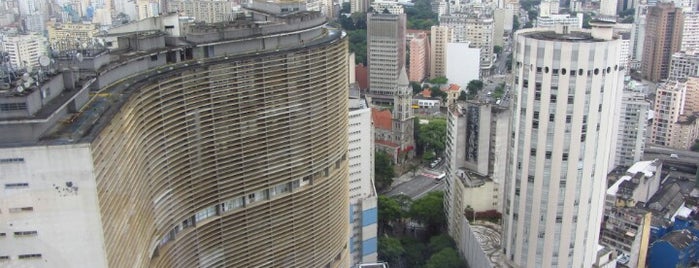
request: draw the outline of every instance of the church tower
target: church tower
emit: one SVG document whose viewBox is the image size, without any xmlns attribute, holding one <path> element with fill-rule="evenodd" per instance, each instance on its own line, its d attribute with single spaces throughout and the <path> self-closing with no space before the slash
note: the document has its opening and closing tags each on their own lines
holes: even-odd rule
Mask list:
<svg viewBox="0 0 699 268">
<path fill-rule="evenodd" d="M 406 158 L 412 158 L 414 155 L 414 150 L 415 146 L 413 133 L 414 129 L 414 119 L 412 105 L 412 90 L 410 86 L 405 67 L 402 67 L 394 94 L 394 103 L 392 115 L 393 119 L 393 125 L 394 139 L 400 146 L 398 154 L 398 161 L 401 162 Z M 400 157 L 404 155 L 405 157 Z"/>
</svg>

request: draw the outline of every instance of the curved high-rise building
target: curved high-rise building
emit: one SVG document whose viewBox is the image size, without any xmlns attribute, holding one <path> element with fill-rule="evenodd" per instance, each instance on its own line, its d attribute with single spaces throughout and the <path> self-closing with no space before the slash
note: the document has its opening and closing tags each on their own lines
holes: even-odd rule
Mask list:
<svg viewBox="0 0 699 268">
<path fill-rule="evenodd" d="M 613 159 L 610 155 L 614 149 L 616 115 L 620 100 L 623 78 L 623 68 L 618 65 L 618 54 L 621 48 L 620 40 L 613 37 L 610 25 L 601 24 L 590 32 L 570 32 L 536 29 L 521 31 L 516 34 L 513 62 L 515 95 L 512 122 L 512 144 L 508 169 L 509 177 L 506 181 L 503 238 L 504 256 L 510 262 L 520 267 L 591 267 L 597 255 L 597 244 L 602 213 L 606 174 Z"/>
<path fill-rule="evenodd" d="M 219 25 L 195 25 L 183 36 L 165 35 L 178 31 L 178 25 L 154 24 L 165 29 L 126 34 L 118 39 L 120 48 L 109 52 L 86 53 L 79 63 L 80 75 L 70 71 L 42 80 L 52 91 L 43 86 L 0 96 L 1 100 L 22 103 L 0 111 L 0 180 L 7 190 L 0 194 L 0 210 L 8 216 L 0 218 L 0 262 L 39 267 L 345 267 L 349 264 L 348 235 L 348 143 L 347 42 L 344 32 L 325 27 L 325 18 L 312 12 L 290 12 L 283 14 L 265 14 L 265 6 L 251 9 L 252 18 Z M 46 102 L 32 103 L 37 93 Z"/>
</svg>

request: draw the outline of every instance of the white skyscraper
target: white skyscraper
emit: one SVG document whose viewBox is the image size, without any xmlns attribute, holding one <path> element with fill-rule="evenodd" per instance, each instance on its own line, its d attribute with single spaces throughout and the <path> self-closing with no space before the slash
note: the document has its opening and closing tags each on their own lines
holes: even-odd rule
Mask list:
<svg viewBox="0 0 699 268">
<path fill-rule="evenodd" d="M 365 99 L 359 97 L 359 89 L 350 91 L 348 149 L 350 214 L 350 242 L 351 264 L 353 265 L 364 262 L 377 262 L 377 198 L 374 186 L 374 152 L 371 109 Z"/>
<path fill-rule="evenodd" d="M 11 64 L 14 68 L 35 67 L 39 65 L 38 60 L 39 56 L 47 54 L 47 42 L 45 37 L 40 34 L 30 34 L 28 35 L 20 35 L 7 37 L 0 45 L 3 51 L 8 53 L 8 56 Z"/>
<path fill-rule="evenodd" d="M 516 35 L 514 57 L 514 104 L 512 132 L 513 139 L 505 186 L 503 241 L 505 259 L 519 267 L 591 267 L 596 257 L 608 167 L 613 160 L 616 120 L 611 120 L 618 112 L 624 71 L 618 65 L 621 41 L 613 37 L 611 24 L 597 26 L 590 32 L 574 31 L 568 32 L 536 29 L 521 31 Z"/>
</svg>

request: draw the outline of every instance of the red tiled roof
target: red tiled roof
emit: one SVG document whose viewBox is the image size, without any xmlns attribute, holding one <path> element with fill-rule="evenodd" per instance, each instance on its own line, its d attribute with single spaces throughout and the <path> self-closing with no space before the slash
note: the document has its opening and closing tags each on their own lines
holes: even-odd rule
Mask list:
<svg viewBox="0 0 699 268">
<path fill-rule="evenodd" d="M 460 86 L 456 84 L 450 84 L 448 90 L 449 91 L 458 91 L 460 90 Z"/>
<path fill-rule="evenodd" d="M 387 130 L 392 130 L 392 115 L 390 111 L 390 110 L 385 109 L 381 110 L 374 108 L 372 108 L 372 117 L 374 124 L 375 128 Z"/>
<path fill-rule="evenodd" d="M 375 140 L 375 143 L 381 145 L 388 147 L 396 148 L 400 146 L 399 145 L 395 143 L 389 141 L 383 140 Z"/>
<path fill-rule="evenodd" d="M 426 98 L 430 98 L 431 96 L 431 90 L 429 89 L 424 89 L 421 93 L 422 96 Z"/>
</svg>

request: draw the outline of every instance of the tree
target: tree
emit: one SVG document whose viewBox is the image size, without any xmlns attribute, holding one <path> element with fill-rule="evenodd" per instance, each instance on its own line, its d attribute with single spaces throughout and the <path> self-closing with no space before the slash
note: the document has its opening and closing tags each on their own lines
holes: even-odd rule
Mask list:
<svg viewBox="0 0 699 268">
<path fill-rule="evenodd" d="M 408 267 L 422 267 L 429 257 L 428 253 L 427 246 L 419 241 L 411 237 L 407 236 L 400 239 L 402 244 L 405 251 L 405 260 L 407 263 Z"/>
<path fill-rule="evenodd" d="M 456 99 L 459 101 L 465 101 L 469 98 L 468 97 L 465 91 L 461 91 L 459 97 Z"/>
<path fill-rule="evenodd" d="M 446 120 L 438 118 L 430 120 L 428 124 L 423 124 L 419 125 L 419 130 L 417 140 L 418 145 L 423 147 L 422 150 L 423 154 L 427 153 L 428 148 L 432 150 L 435 154 L 440 154 L 444 151 L 445 147 L 446 127 Z"/>
<path fill-rule="evenodd" d="M 379 234 L 385 233 L 391 229 L 391 223 L 396 221 L 400 219 L 403 215 L 401 207 L 399 203 L 394 199 L 383 195 L 379 195 L 377 202 L 378 212 L 378 222 Z"/>
<path fill-rule="evenodd" d="M 424 267 L 427 268 L 459 268 L 466 267 L 466 265 L 461 259 L 458 254 L 454 249 L 450 248 L 445 248 L 437 253 L 432 255 Z"/>
<path fill-rule="evenodd" d="M 351 6 L 349 2 L 344 2 L 343 4 L 342 2 L 342 7 L 340 11 L 340 13 L 342 13 L 349 14 L 351 11 Z"/>
<path fill-rule="evenodd" d="M 433 97 L 434 97 L 442 99 L 444 101 L 445 101 L 447 97 L 447 93 L 446 93 L 437 87 L 434 87 L 430 88 L 432 98 Z"/>
<path fill-rule="evenodd" d="M 419 165 L 418 165 L 414 163 L 410 163 L 408 167 L 408 169 L 411 173 L 412 171 L 412 173 L 414 177 L 419 169 Z"/>
<path fill-rule="evenodd" d="M 531 20 L 529 21 L 527 21 L 524 26 L 523 28 L 525 29 L 529 28 L 533 28 L 533 24 Z"/>
<path fill-rule="evenodd" d="M 422 87 L 421 87 L 420 83 L 416 82 L 410 82 L 411 88 L 412 86 L 413 94 L 417 94 L 421 92 L 422 91 Z"/>
<path fill-rule="evenodd" d="M 439 86 L 440 85 L 445 84 L 449 81 L 448 80 L 446 77 L 440 76 L 442 77 L 437 77 L 433 79 L 430 80 L 430 83 L 435 84 Z"/>
<path fill-rule="evenodd" d="M 427 226 L 427 234 L 437 234 L 441 228 L 445 226 L 446 222 L 446 217 L 444 213 L 443 198 L 443 192 L 439 191 L 430 192 L 426 195 L 414 201 L 411 206 L 409 214 L 411 218 Z"/>
<path fill-rule="evenodd" d="M 694 144 L 690 147 L 690 150 L 695 152 L 699 152 L 699 139 L 696 139 Z"/>
<path fill-rule="evenodd" d="M 592 20 L 592 16 L 591 13 L 584 13 L 583 16 L 583 28 L 587 29 L 591 29 L 590 21 Z"/>
<path fill-rule="evenodd" d="M 389 188 L 393 181 L 395 175 L 394 173 L 393 162 L 390 156 L 386 153 L 382 151 L 376 151 L 375 156 L 375 184 L 378 191 L 380 192 Z"/>
<path fill-rule="evenodd" d="M 529 10 L 528 13 L 528 17 L 529 21 L 532 21 L 536 19 L 538 15 L 538 14 L 537 10 L 533 9 L 535 10 Z"/>
<path fill-rule="evenodd" d="M 520 28 L 520 24 L 518 16 L 515 15 L 513 19 L 513 32 L 519 29 Z"/>
<path fill-rule="evenodd" d="M 494 53 L 499 55 L 502 51 L 503 48 L 501 46 L 497 46 L 497 45 L 493 47 L 493 49 Z"/>
<path fill-rule="evenodd" d="M 401 256 L 406 253 L 401 243 L 398 239 L 390 237 L 380 237 L 378 243 L 378 259 L 386 260 L 393 264 L 400 260 Z"/>
<path fill-rule="evenodd" d="M 430 238 L 430 239 L 428 247 L 431 254 L 434 254 L 446 248 L 453 248 L 455 247 L 455 243 L 454 241 L 449 235 L 445 234 L 440 234 Z"/>
<path fill-rule="evenodd" d="M 471 80 L 467 85 L 466 90 L 471 98 L 471 99 L 475 97 L 478 93 L 484 86 L 484 83 L 480 80 Z"/>
</svg>

